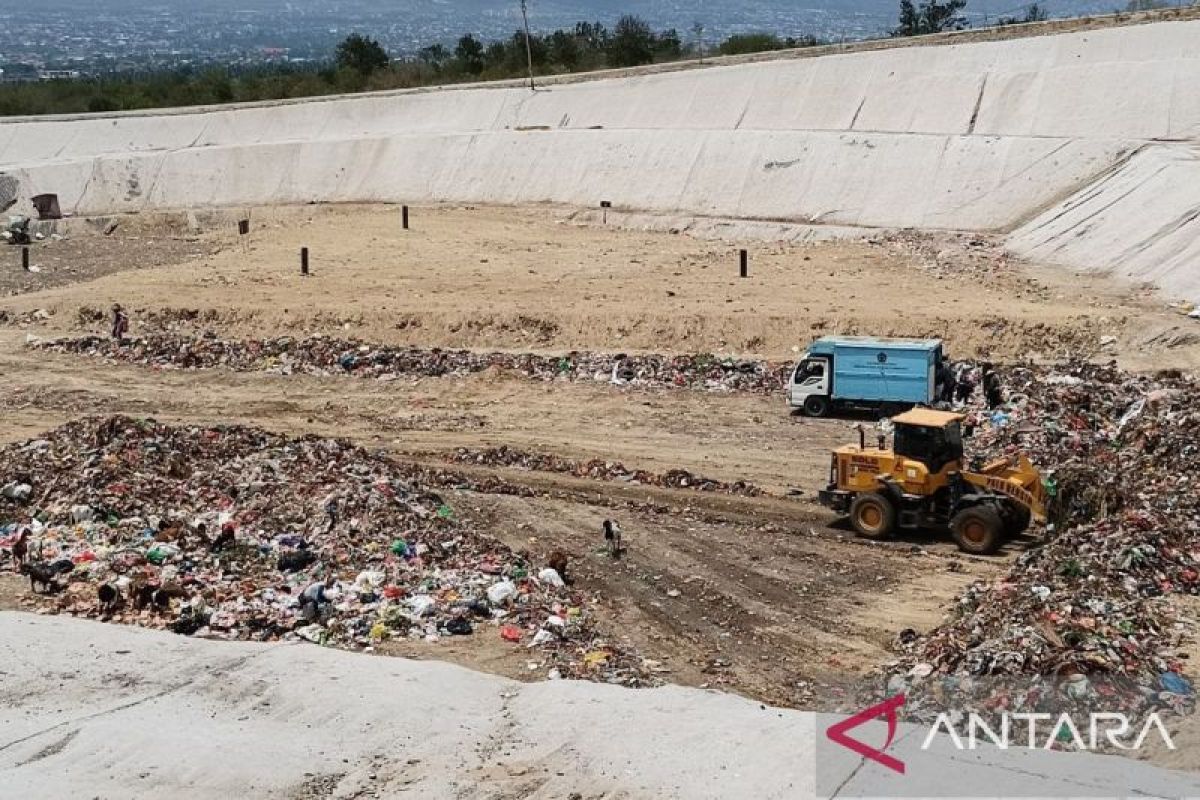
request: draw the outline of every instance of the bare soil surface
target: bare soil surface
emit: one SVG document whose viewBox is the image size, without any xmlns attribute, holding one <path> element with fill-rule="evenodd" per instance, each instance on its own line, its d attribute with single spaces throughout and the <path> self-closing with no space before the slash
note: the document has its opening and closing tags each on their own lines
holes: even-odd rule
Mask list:
<svg viewBox="0 0 1200 800">
<path fill-rule="evenodd" d="M 40 252 L 71 265 L 82 282 L 21 295 L 0 303 L 10 320 L 39 329 L 104 331 L 108 306 L 118 301 L 133 313 L 133 330 L 214 331 L 225 336 L 333 334 L 392 344 L 500 349 L 714 352 L 790 359 L 815 337 L 826 333 L 945 336 L 955 356 L 1050 359 L 1076 354 L 1124 357 L 1128 361 L 1197 359 L 1197 325 L 1146 292 L 1111 286 L 1104 278 L 1078 276 L 1016 263 L 986 236 L 881 235 L 873 240 L 811 244 L 751 243 L 750 278 L 738 279 L 737 243 L 570 223 L 565 208 L 414 207 L 411 230 L 402 231 L 396 207 L 306 206 L 208 216 L 203 233 L 190 233 L 181 215 L 163 215 L 160 235 L 148 235 L 149 218 L 136 220 L 138 244 L 113 251 L 108 237 L 82 234 L 41 245 Z M 299 275 L 300 247 L 310 248 L 311 275 Z M 251 218 L 250 236 L 237 236 L 236 218 Z"/>
<path fill-rule="evenodd" d="M 32 292 L 89 281 L 104 275 L 144 268 L 173 265 L 185 260 L 209 255 L 220 243 L 201 235 L 199 228 L 191 228 L 183 215 L 146 217 L 130 216 L 90 219 L 70 219 L 34 224 L 48 233 L 28 246 L 30 254 L 30 271 L 22 270 L 22 247 L 0 243 L 0 297 Z"/>
<path fill-rule="evenodd" d="M 934 627 L 967 582 L 996 575 L 1031 542 L 1015 542 L 996 558 L 969 559 L 935 535 L 872 545 L 858 540 L 813 501 L 827 474 L 830 448 L 857 438 L 852 420 L 813 420 L 790 416 L 782 397 L 641 389 L 598 384 L 543 384 L 500 373 L 393 381 L 206 370 L 162 371 L 28 349 L 25 337 L 104 331 L 107 306 L 119 301 L 133 312 L 133 330 L 254 337 L 321 333 L 378 342 L 513 350 L 710 351 L 786 359 L 822 333 L 945 335 L 955 356 L 1059 357 L 1080 352 L 1150 366 L 1196 364 L 1186 321 L 1154 297 L 1015 263 L 984 237 L 884 235 L 873 241 L 800 245 L 752 243 L 751 278 L 736 278 L 738 244 L 569 223 L 551 208 L 414 208 L 412 231 L 400 230 L 398 208 L 304 207 L 209 215 L 198 230 L 175 218 L 124 220 L 110 238 L 94 231 L 44 243 L 37 260 L 72 265 L 36 274 L 45 284 L 11 284 L 19 293 L 0 302 L 0 442 L 25 439 L 82 414 L 122 413 L 179 422 L 248 423 L 283 432 L 343 436 L 407 459 L 442 464 L 454 448 L 508 446 L 583 460 L 600 457 L 659 473 L 678 468 L 723 481 L 748 481 L 768 492 L 762 497 L 741 497 L 495 467 L 454 465 L 456 470 L 496 475 L 530 489 L 531 498 L 454 491 L 456 513 L 506 542 L 543 559 L 556 548 L 569 554 L 571 579 L 601 600 L 610 636 L 636 647 L 668 681 L 731 690 L 785 706 L 818 707 L 836 703 L 842 686 L 885 662 L 897 632 Z M 522 679 L 543 679 L 546 671 L 528 651 L 477 635 L 454 641 L 388 644 L 384 652 L 447 660 Z M 616 518 L 625 529 L 627 552 L 617 561 L 602 553 L 601 521 Z M 0 608 L 28 603 L 25 583 L 7 575 L 0 583 Z M 311 276 L 298 275 L 299 246 L 311 247 Z M 244 214 L 252 219 L 252 235 L 239 240 L 234 222 Z M 1183 339 L 1145 343 L 1164 329 Z M 112 238 L 137 231 L 136 243 Z"/>
</svg>

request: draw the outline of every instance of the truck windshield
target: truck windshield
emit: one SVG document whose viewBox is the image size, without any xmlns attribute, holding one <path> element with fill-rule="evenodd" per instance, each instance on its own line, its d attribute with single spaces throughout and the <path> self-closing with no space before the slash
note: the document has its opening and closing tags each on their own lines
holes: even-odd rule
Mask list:
<svg viewBox="0 0 1200 800">
<path fill-rule="evenodd" d="M 948 463 L 962 459 L 963 451 L 961 427 L 955 422 L 940 428 L 912 425 L 897 425 L 895 429 L 894 448 L 896 454 L 924 463 L 931 472 L 938 472 Z"/>
<path fill-rule="evenodd" d="M 824 374 L 824 361 L 805 361 L 800 363 L 795 372 L 794 383 L 801 383 L 810 378 L 821 378 Z"/>
</svg>

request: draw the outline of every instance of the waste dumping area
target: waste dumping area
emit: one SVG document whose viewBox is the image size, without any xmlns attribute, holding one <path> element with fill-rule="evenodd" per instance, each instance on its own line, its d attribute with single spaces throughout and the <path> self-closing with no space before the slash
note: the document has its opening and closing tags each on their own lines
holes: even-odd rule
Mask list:
<svg viewBox="0 0 1200 800">
<path fill-rule="evenodd" d="M 557 675 L 636 685 L 663 682 L 707 688 L 801 709 L 845 708 L 858 686 L 905 688 L 918 714 L 950 683 L 998 689 L 996 674 L 1032 682 L 1047 674 L 1083 674 L 1098 694 L 1103 683 L 1092 660 L 1155 695 L 1194 680 L 1170 601 L 1186 583 L 1196 531 L 1185 478 L 1198 474 L 1189 452 L 1191 378 L 1047 365 L 1069 352 L 1188 367 L 1196 322 L 1146 296 L 1112 291 L 1100 280 L 1034 272 L 1000 251 L 994 238 L 881 233 L 873 243 L 749 243 L 555 223 L 544 208 L 414 208 L 413 229 L 402 231 L 393 208 L 253 209 L 251 233 L 239 239 L 233 225 L 172 239 L 170 264 L 128 257 L 93 265 L 82 233 L 34 247 L 34 263 L 53 253 L 63 262 L 43 272 L 67 282 L 0 300 L 0 404 L 8 424 L 0 437 L 0 539 L 0 606 L 87 617 L 224 639 L 297 640 L 461 664 L 526 681 Z M 1057 487 L 1055 530 L 1034 529 L 987 558 L 965 556 L 939 532 L 904 533 L 887 542 L 863 541 L 814 500 L 828 479 L 830 449 L 858 441 L 857 419 L 790 417 L 782 392 L 789 368 L 812 338 L 830 333 L 945 337 L 952 358 L 1040 365 L 1002 368 L 1007 404 L 996 413 L 973 404 L 968 453 L 996 454 L 1020 446 Z M 36 563 L 54 567 L 35 595 L 9 555 L 26 524 Z M 334 570 L 330 608 L 310 623 L 296 597 Z M 149 231 L 126 219 L 106 241 L 158 252 Z M 104 338 L 116 302 L 132 323 L 124 345 Z M 600 528 L 605 518 L 620 522 L 625 552 L 612 558 Z M 921 302 L 881 303 L 878 286 L 898 286 Z M 557 550 L 568 559 L 562 587 L 545 571 Z M 96 414 L 117 415 L 122 433 L 103 438 Z M 297 246 L 312 248 L 311 275 L 298 275 Z M 737 277 L 737 246 L 749 246 L 749 277 Z M 235 547 L 214 545 L 227 521 L 234 525 Z M 107 585 L 122 595 L 115 608 L 100 596 Z"/>
<path fill-rule="evenodd" d="M 1008 709 L 1058 712 L 1072 707 L 1097 708 L 1143 714 L 1153 711 L 1191 712 L 1195 703 L 1195 666 L 1187 664 L 1181 646 L 1196 639 L 1195 620 L 1181 618 L 1173 597 L 1200 594 L 1200 454 L 1200 386 L 1195 378 L 1172 371 L 1137 376 L 1112 367 L 1079 363 L 1058 368 L 1006 369 L 1007 404 L 995 411 L 975 410 L 976 433 L 967 448 L 985 457 L 1000 457 L 1023 449 L 1042 469 L 1052 496 L 1050 525 L 1043 544 L 1020 556 L 999 580 L 972 585 L 957 601 L 947 622 L 926 635 L 902 630 L 897 643 L 903 656 L 886 667 L 886 691 L 907 693 L 909 712 L 932 717 L 949 705 L 983 711 Z M 1049 683 L 1030 680 L 1044 675 Z"/>
<path fill-rule="evenodd" d="M 267 641 L 298 638 L 356 649 L 371 648 L 393 637 L 435 642 L 443 636 L 492 636 L 528 648 L 544 663 L 544 677 L 590 678 L 629 685 L 644 685 L 650 678 L 637 656 L 605 640 L 597 629 L 589 597 L 568 588 L 555 570 L 512 551 L 493 538 L 457 521 L 454 509 L 411 472 L 391 460 L 342 441 L 312 437 L 290 438 L 244 427 L 176 427 L 122 417 L 82 419 L 49 432 L 42 438 L 0 449 L 0 546 L 9 550 L 22 539 L 36 590 L 33 607 L 213 638 Z M 304 617 L 300 599 L 306 589 L 324 580 L 327 598 Z"/>
<path fill-rule="evenodd" d="M 672 488 L 685 488 L 714 493 L 753 497 L 763 495 L 762 489 L 744 481 L 727 482 L 695 475 L 685 469 L 676 469 L 660 474 L 640 469 L 628 469 L 623 463 L 598 459 L 581 461 L 547 453 L 534 453 L 506 446 L 481 450 L 460 447 L 447 458 L 450 462 L 495 467 L 507 467 L 533 471 L 560 473 L 584 478 Z"/>
<path fill-rule="evenodd" d="M 33 342 L 34 347 L 156 368 L 193 369 L 218 368 L 276 374 L 343 375 L 389 381 L 404 377 L 457 377 L 489 370 L 499 370 L 541 381 L 560 380 L 609 383 L 654 388 L 683 388 L 710 391 L 776 392 L 782 388 L 789 365 L 701 354 L 691 355 L 634 355 L 575 352 L 559 356 L 526 353 L 477 353 L 472 351 L 392 347 L 320 336 L 303 338 L 281 337 L 256 340 L 230 340 L 152 335 L 119 342 L 98 335 Z"/>
</svg>

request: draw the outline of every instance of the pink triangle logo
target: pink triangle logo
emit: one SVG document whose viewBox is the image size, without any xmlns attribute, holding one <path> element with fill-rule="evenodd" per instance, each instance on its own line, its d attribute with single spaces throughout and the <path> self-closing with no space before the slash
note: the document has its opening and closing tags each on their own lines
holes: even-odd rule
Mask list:
<svg viewBox="0 0 1200 800">
<path fill-rule="evenodd" d="M 832 741 L 843 746 L 896 772 L 905 774 L 905 766 L 903 762 L 883 752 L 892 744 L 898 725 L 898 708 L 904 705 L 905 697 L 902 693 L 887 699 L 827 728 L 826 735 Z M 878 717 L 885 717 L 888 727 L 886 743 L 878 750 L 846 735 L 848 731 Z"/>
</svg>

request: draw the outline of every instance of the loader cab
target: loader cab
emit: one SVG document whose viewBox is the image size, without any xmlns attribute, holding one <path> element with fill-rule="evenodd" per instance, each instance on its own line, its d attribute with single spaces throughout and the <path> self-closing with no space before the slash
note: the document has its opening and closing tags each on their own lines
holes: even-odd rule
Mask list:
<svg viewBox="0 0 1200 800">
<path fill-rule="evenodd" d="M 931 475 L 939 473 L 948 465 L 953 464 L 960 468 L 963 458 L 962 415 L 926 409 L 914 409 L 891 419 L 894 425 L 893 451 L 896 455 L 924 464 Z"/>
</svg>

